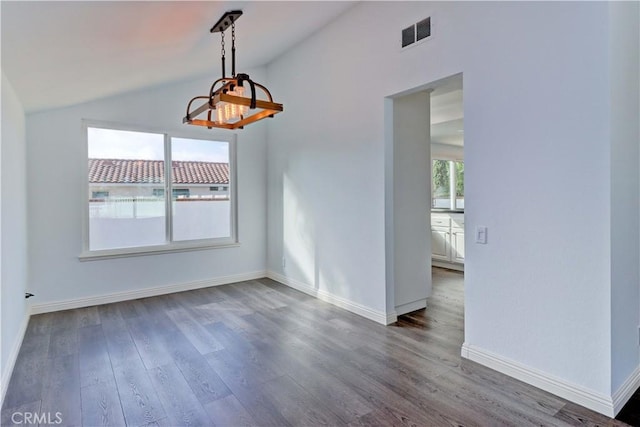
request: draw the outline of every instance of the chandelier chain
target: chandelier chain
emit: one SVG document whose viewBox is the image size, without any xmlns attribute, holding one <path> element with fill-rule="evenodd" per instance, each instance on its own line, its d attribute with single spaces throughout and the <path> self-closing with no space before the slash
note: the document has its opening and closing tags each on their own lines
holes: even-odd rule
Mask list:
<svg viewBox="0 0 640 427">
<path fill-rule="evenodd" d="M 233 20 L 231 25 L 232 33 L 232 45 L 235 46 L 235 42 L 236 38 L 235 33 L 235 23 Z"/>
<path fill-rule="evenodd" d="M 221 32 L 221 55 L 223 59 L 225 56 L 225 37 L 224 32 Z"/>
</svg>

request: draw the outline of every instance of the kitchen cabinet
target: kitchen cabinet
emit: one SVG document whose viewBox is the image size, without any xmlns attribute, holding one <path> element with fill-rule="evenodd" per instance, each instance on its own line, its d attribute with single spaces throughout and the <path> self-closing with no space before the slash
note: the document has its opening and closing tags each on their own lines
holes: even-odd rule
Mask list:
<svg viewBox="0 0 640 427">
<path fill-rule="evenodd" d="M 452 229 L 451 234 L 451 259 L 450 261 L 464 264 L 464 229 Z"/>
<path fill-rule="evenodd" d="M 431 231 L 432 253 L 432 258 L 435 259 L 445 261 L 450 261 L 450 247 L 451 237 L 450 232 L 448 228 L 432 227 Z"/>
<path fill-rule="evenodd" d="M 437 262 L 433 264 L 460 269 L 464 262 L 464 214 L 460 213 L 431 213 L 431 232 L 432 254 L 432 260 Z"/>
</svg>

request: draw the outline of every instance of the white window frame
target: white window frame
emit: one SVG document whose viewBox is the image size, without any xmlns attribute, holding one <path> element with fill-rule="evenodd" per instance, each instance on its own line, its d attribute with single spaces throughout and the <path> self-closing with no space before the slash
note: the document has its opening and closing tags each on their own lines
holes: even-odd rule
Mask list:
<svg viewBox="0 0 640 427">
<path fill-rule="evenodd" d="M 82 126 L 82 197 L 82 251 L 78 258 L 83 261 L 148 255 L 239 246 L 238 229 L 237 198 L 238 200 L 236 134 L 213 131 L 204 132 L 194 128 L 189 130 L 155 129 L 146 127 L 101 121 L 82 119 Z M 171 138 L 184 138 L 227 142 L 229 146 L 229 182 L 230 220 L 231 236 L 222 238 L 215 238 L 181 241 L 172 241 L 172 197 L 166 197 L 166 195 L 172 195 L 172 186 L 171 179 L 165 179 L 164 188 L 165 192 L 165 212 L 166 224 L 165 236 L 167 244 L 160 245 L 94 250 L 90 250 L 89 242 L 90 230 L 89 212 L 88 139 L 88 128 L 98 128 L 114 130 L 151 133 L 164 135 L 165 177 L 171 177 L 172 170 L 171 151 Z"/>
</svg>

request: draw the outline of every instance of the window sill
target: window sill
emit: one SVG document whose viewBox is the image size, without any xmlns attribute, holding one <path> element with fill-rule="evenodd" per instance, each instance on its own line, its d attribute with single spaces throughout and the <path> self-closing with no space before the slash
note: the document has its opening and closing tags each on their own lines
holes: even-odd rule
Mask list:
<svg viewBox="0 0 640 427">
<path fill-rule="evenodd" d="M 218 242 L 204 241 L 201 243 L 188 242 L 190 243 L 175 243 L 164 245 L 140 247 L 117 249 L 113 249 L 89 251 L 84 251 L 77 257 L 81 262 L 117 258 L 123 258 L 152 255 L 193 251 L 223 248 L 239 247 L 241 243 L 231 240 L 223 242 Z"/>
</svg>

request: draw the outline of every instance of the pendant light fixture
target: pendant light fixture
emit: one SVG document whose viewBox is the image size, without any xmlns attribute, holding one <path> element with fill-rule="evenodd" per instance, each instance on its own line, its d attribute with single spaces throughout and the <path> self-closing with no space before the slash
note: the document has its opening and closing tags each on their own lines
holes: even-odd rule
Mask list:
<svg viewBox="0 0 640 427">
<path fill-rule="evenodd" d="M 272 117 L 283 110 L 283 105 L 274 102 L 270 93 L 266 87 L 251 80 L 248 74 L 236 74 L 235 45 L 235 23 L 242 14 L 241 10 L 226 12 L 211 29 L 211 33 L 221 32 L 221 55 L 222 77 L 213 83 L 207 96 L 196 96 L 188 103 L 186 115 L 183 119 L 183 123 L 211 128 L 241 129 L 246 125 L 268 117 Z M 231 26 L 232 37 L 231 41 L 232 67 L 232 77 L 226 77 L 225 64 L 225 31 Z M 197 100 L 203 100 L 203 104 L 192 110 L 192 104 Z M 206 118 L 196 118 L 206 112 Z"/>
</svg>

